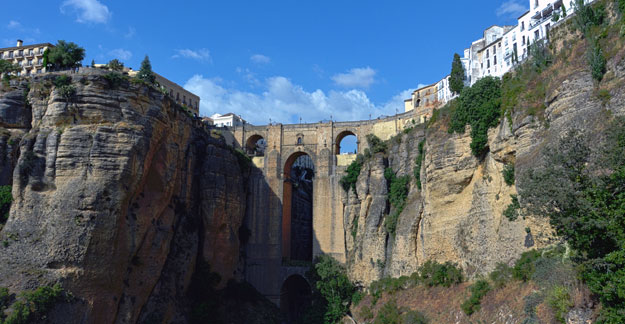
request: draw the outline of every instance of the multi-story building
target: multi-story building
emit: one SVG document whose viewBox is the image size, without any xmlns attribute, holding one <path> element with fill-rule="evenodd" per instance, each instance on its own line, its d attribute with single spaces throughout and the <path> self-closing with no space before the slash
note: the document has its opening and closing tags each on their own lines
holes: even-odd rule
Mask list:
<svg viewBox="0 0 625 324">
<path fill-rule="evenodd" d="M 434 108 L 438 107 L 439 104 L 437 96 L 437 83 L 420 88 L 412 92 L 411 98 L 404 101 L 405 108 L 405 112 L 414 110 L 416 115 L 420 122 L 424 122 L 427 118 L 431 117 Z"/>
<path fill-rule="evenodd" d="M 212 119 L 214 125 L 218 127 L 233 127 L 242 126 L 245 124 L 249 124 L 243 119 L 239 116 L 233 113 L 227 113 L 223 115 L 217 113 L 209 117 Z"/>
<path fill-rule="evenodd" d="M 449 101 L 455 97 L 450 88 L 450 75 L 448 75 L 436 83 L 437 97 L 437 103 L 440 105 L 444 105 Z"/>
<path fill-rule="evenodd" d="M 4 48 L 0 48 L 0 59 L 6 60 L 13 63 L 22 69 L 16 73 L 18 76 L 42 73 L 46 72 L 46 68 L 43 64 L 43 55 L 46 49 L 54 47 L 54 45 L 47 43 L 28 45 L 23 45 L 23 40 L 17 40 L 17 43 L 15 47 Z"/>
</svg>

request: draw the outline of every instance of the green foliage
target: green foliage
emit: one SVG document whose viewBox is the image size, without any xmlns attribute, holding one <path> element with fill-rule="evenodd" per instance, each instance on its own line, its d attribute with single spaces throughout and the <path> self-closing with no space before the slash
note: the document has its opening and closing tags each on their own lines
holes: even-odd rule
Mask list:
<svg viewBox="0 0 625 324">
<path fill-rule="evenodd" d="M 520 73 L 515 73 L 509 72 L 504 75 L 502 79 L 502 89 L 501 87 L 502 99 L 501 108 L 503 112 L 508 120 L 510 127 L 512 127 L 512 113 L 517 106 L 521 95 L 524 91 L 526 87 L 525 83 L 520 76 Z"/>
<path fill-rule="evenodd" d="M 548 294 L 547 298 L 547 302 L 554 312 L 556 320 L 564 324 L 566 323 L 564 316 L 568 313 L 569 309 L 574 305 L 572 301 L 567 287 L 563 286 L 554 286 Z"/>
<path fill-rule="evenodd" d="M 341 178 L 339 182 L 343 188 L 347 192 L 351 187 L 355 194 L 356 192 L 356 184 L 364 162 L 364 157 L 359 154 L 353 162 L 347 167 L 346 171 L 346 175 Z"/>
<path fill-rule="evenodd" d="M 481 300 L 491 289 L 490 284 L 485 280 L 479 280 L 473 284 L 470 288 L 471 294 L 470 298 L 464 301 L 461 305 L 462 310 L 469 316 L 480 309 Z"/>
<path fill-rule="evenodd" d="M 148 56 L 146 55 L 144 59 L 141 64 L 140 70 L 137 75 L 137 78 L 149 84 L 154 84 L 155 82 L 155 76 L 152 70 L 151 64 Z"/>
<path fill-rule="evenodd" d="M 76 44 L 72 42 L 67 42 L 63 40 L 59 40 L 55 46 L 56 47 L 51 48 L 47 56 L 47 62 L 44 62 L 52 65 L 56 69 L 75 68 L 81 66 L 81 62 L 84 58 L 85 54 L 85 50 Z M 44 61 L 46 56 L 44 52 Z"/>
<path fill-rule="evenodd" d="M 415 160 L 415 165 L 413 171 L 417 186 L 418 187 L 420 191 L 422 186 L 421 177 L 421 171 L 422 165 L 425 155 L 425 139 L 423 139 L 423 140 L 419 142 L 418 149 L 418 155 L 416 159 Z"/>
<path fill-rule="evenodd" d="M 536 269 L 535 262 L 540 258 L 541 254 L 536 250 L 529 250 L 531 251 L 524 252 L 519 259 L 515 264 L 514 268 L 512 269 L 512 273 L 514 278 L 525 282 L 531 279 Z"/>
<path fill-rule="evenodd" d="M 531 63 L 534 69 L 539 73 L 549 66 L 553 63 L 553 57 L 545 44 L 544 40 L 540 40 L 530 44 L 529 48 L 531 59 Z"/>
<path fill-rule="evenodd" d="M 111 89 L 116 89 L 120 87 L 123 82 L 126 78 L 121 73 L 117 72 L 110 72 L 103 75 L 103 77 L 107 83 L 108 88 Z"/>
<path fill-rule="evenodd" d="M 591 74 L 594 80 L 600 82 L 605 74 L 607 70 L 607 62 L 604 54 L 602 49 L 597 41 L 592 41 L 587 54 L 587 59 L 591 70 Z"/>
<path fill-rule="evenodd" d="M 351 235 L 353 239 L 354 240 L 355 240 L 357 235 L 358 229 L 358 216 L 355 216 L 351 227 Z"/>
<path fill-rule="evenodd" d="M 402 324 L 426 324 L 429 322 L 425 316 L 421 313 L 417 311 L 411 311 L 408 311 L 402 315 Z"/>
<path fill-rule="evenodd" d="M 472 140 L 471 145 L 472 152 L 475 156 L 480 157 L 484 155 L 488 150 L 487 141 L 487 130 L 498 125 L 501 114 L 500 108 L 501 104 L 501 81 L 493 77 L 485 77 L 476 82 L 472 87 L 464 89 L 459 98 L 459 104 L 457 108 L 453 113 L 451 118 L 449 130 L 451 132 L 463 133 L 466 124 L 472 125 L 471 136 Z"/>
<path fill-rule="evenodd" d="M 400 313 L 399 309 L 395 300 L 390 300 L 383 305 L 379 311 L 373 323 L 376 324 L 402 324 L 401 319 Z"/>
<path fill-rule="evenodd" d="M 353 295 L 352 294 L 351 304 L 354 306 L 358 306 L 358 305 L 362 300 L 363 296 L 364 297 L 363 293 L 359 291 L 355 291 Z"/>
<path fill-rule="evenodd" d="M 27 291 L 22 293 L 18 301 L 12 304 L 13 312 L 5 319 L 4 324 L 23 324 L 35 322 L 42 319 L 56 304 L 62 300 L 63 294 L 63 290 L 59 284 L 55 284 L 53 287 L 46 286 L 40 287 L 33 291 Z"/>
<path fill-rule="evenodd" d="M 59 75 L 54 79 L 53 84 L 57 87 L 59 87 L 71 85 L 72 78 L 70 76 L 66 75 Z"/>
<path fill-rule="evenodd" d="M 450 90 L 456 94 L 460 94 L 464 87 L 465 71 L 461 61 L 460 55 L 456 53 L 454 55 L 449 83 Z"/>
<path fill-rule="evenodd" d="M 241 172 L 245 174 L 248 173 L 251 168 L 253 164 L 251 159 L 245 152 L 240 149 L 232 149 L 232 151 L 236 158 Z"/>
<path fill-rule="evenodd" d="M 600 89 L 597 93 L 597 97 L 601 102 L 603 106 L 606 106 L 609 102 L 611 98 L 611 94 L 610 94 L 609 90 L 605 89 Z"/>
<path fill-rule="evenodd" d="M 63 98 L 67 101 L 71 100 L 75 95 L 76 94 L 76 90 L 74 86 L 72 85 L 66 85 L 58 88 L 58 91 Z"/>
<path fill-rule="evenodd" d="M 372 310 L 368 305 L 364 305 L 360 310 L 359 315 L 361 317 L 365 320 L 367 321 L 372 319 L 374 318 L 374 314 Z"/>
<path fill-rule="evenodd" d="M 373 154 L 380 153 L 386 153 L 387 148 L 386 143 L 380 140 L 376 135 L 372 134 L 365 135 L 370 149 Z"/>
<path fill-rule="evenodd" d="M 341 320 L 345 314 L 349 311 L 349 307 L 355 288 L 348 278 L 344 267 L 337 261 L 330 256 L 326 255 L 321 255 L 315 258 L 315 262 L 311 270 L 307 275 L 313 284 L 315 292 L 314 295 L 319 301 L 313 301 L 313 304 L 325 305 L 320 309 L 311 309 L 311 311 L 323 313 L 324 323 L 335 323 Z M 315 317 L 314 315 L 308 314 L 307 317 Z"/>
<path fill-rule="evenodd" d="M 503 216 L 507 218 L 510 221 L 515 221 L 518 217 L 520 206 L 519 199 L 518 201 L 518 196 L 514 194 L 510 194 L 511 200 L 511 202 L 503 212 Z"/>
<path fill-rule="evenodd" d="M 0 187 L 0 225 L 2 225 L 7 221 L 12 201 L 13 200 L 11 190 L 12 192 L 12 185 L 5 185 Z M 2 227 L 0 226 L 0 230 Z"/>
<path fill-rule="evenodd" d="M 0 59 L 0 74 L 5 74 L 5 76 L 8 76 L 8 74 L 16 72 L 22 69 L 17 65 L 9 61 Z"/>
<path fill-rule="evenodd" d="M 113 59 L 107 63 L 107 67 L 112 70 L 120 72 L 123 71 L 124 65 L 122 62 L 117 59 Z"/>
<path fill-rule="evenodd" d="M 394 209 L 385 219 L 384 225 L 386 230 L 391 236 L 395 236 L 398 219 L 405 206 L 405 201 L 409 191 L 408 185 L 410 181 L 410 176 L 397 177 L 391 168 L 386 168 L 384 174 L 385 178 L 389 184 L 389 188 L 388 199 Z"/>
<path fill-rule="evenodd" d="M 577 29 L 586 35 L 593 26 L 597 26 L 602 24 L 606 16 L 605 10 L 605 6 L 603 4 L 595 5 L 586 4 L 584 0 L 576 0 L 572 3 L 576 13 L 573 19 L 574 24 Z"/>
<path fill-rule="evenodd" d="M 515 165 L 511 163 L 505 165 L 502 171 L 503 178 L 505 183 L 510 186 L 514 185 L 515 181 Z"/>
<path fill-rule="evenodd" d="M 448 287 L 454 284 L 461 283 L 463 280 L 462 270 L 455 264 L 448 261 L 442 264 L 429 260 L 419 268 L 419 281 L 424 284 L 431 287 L 434 286 L 439 286 Z"/>
<path fill-rule="evenodd" d="M 495 288 L 498 289 L 503 287 L 513 279 L 513 269 L 504 263 L 498 263 L 493 271 L 489 275 L 489 279 L 492 281 Z"/>
</svg>

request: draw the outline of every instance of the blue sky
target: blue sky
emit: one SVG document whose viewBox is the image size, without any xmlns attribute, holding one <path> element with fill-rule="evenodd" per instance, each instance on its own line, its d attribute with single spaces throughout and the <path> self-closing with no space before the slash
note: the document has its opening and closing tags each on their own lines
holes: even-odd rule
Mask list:
<svg viewBox="0 0 625 324">
<path fill-rule="evenodd" d="M 22 38 L 26 44 L 64 40 L 76 42 L 87 50 L 84 65 L 94 61 L 103 64 L 116 57 L 132 68 L 138 68 L 143 57 L 148 53 L 155 71 L 199 95 L 202 101 L 200 110 L 202 115 L 232 112 L 255 124 L 266 124 L 269 120 L 286 123 L 317 122 L 322 119 L 353 120 L 392 114 L 403 109 L 403 101 L 409 93 L 420 85 L 436 82 L 449 72 L 454 51 L 460 53 L 482 34 L 483 29 L 494 24 L 516 24 L 516 19 L 528 6 L 528 0 L 440 1 L 269 1 L 176 1 L 51 0 L 38 2 L 34 10 L 32 2 L 6 1 L 0 14 L 0 47 L 15 46 L 15 39 Z"/>
</svg>

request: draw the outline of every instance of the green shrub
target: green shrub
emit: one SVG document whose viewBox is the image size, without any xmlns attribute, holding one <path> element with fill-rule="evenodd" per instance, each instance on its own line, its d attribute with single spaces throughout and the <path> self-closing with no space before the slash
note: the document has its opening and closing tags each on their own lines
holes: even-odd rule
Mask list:
<svg viewBox="0 0 625 324">
<path fill-rule="evenodd" d="M 415 160 L 415 165 L 413 171 L 417 186 L 418 187 L 420 191 L 422 186 L 421 179 L 421 171 L 422 165 L 425 155 L 425 139 L 424 139 L 419 142 L 418 149 L 418 155 L 416 159 Z"/>
<path fill-rule="evenodd" d="M 509 72 L 503 76 L 502 81 L 502 85 L 501 89 L 502 97 L 501 108 L 502 112 L 507 119 L 510 127 L 512 127 L 512 114 L 517 106 L 520 98 L 524 91 L 526 87 L 525 80 L 521 78 L 520 72 L 515 73 Z"/>
<path fill-rule="evenodd" d="M 609 90 L 605 89 L 600 89 L 597 93 L 597 97 L 601 102 L 603 106 L 606 106 L 609 102 L 611 98 L 611 94 L 610 94 Z"/>
<path fill-rule="evenodd" d="M 76 94 L 76 90 L 74 86 L 72 85 L 65 85 L 58 88 L 59 94 L 67 101 L 71 100 L 75 95 Z"/>
<path fill-rule="evenodd" d="M 443 264 L 429 260 L 420 267 L 418 271 L 419 273 L 419 281 L 424 284 L 431 287 L 434 286 L 439 286 L 448 287 L 454 284 L 461 283 L 463 280 L 462 270 L 455 264 L 448 261 Z"/>
<path fill-rule="evenodd" d="M 365 135 L 370 149 L 373 154 L 380 153 L 386 153 L 387 148 L 386 143 L 380 140 L 376 135 L 372 134 Z"/>
<path fill-rule="evenodd" d="M 34 322 L 40 319 L 54 307 L 63 297 L 63 290 L 59 284 L 55 284 L 53 287 L 46 286 L 37 288 L 35 291 L 29 292 L 29 291 L 21 293 L 21 298 L 12 305 L 13 311 L 9 317 L 4 322 L 4 324 L 24 324 Z"/>
<path fill-rule="evenodd" d="M 547 296 L 547 302 L 554 312 L 555 318 L 561 323 L 565 324 L 566 322 L 564 317 L 568 312 L 570 308 L 574 305 L 572 301 L 567 287 L 561 286 L 555 286 L 550 291 Z"/>
<path fill-rule="evenodd" d="M 376 324 L 401 324 L 401 320 L 400 313 L 399 309 L 395 300 L 390 300 L 382 306 L 377 315 L 373 323 Z"/>
<path fill-rule="evenodd" d="M 394 209 L 385 219 L 384 225 L 386 230 L 391 236 L 395 237 L 398 219 L 405 206 L 405 201 L 409 191 L 408 185 L 410 181 L 410 177 L 408 176 L 397 177 L 391 168 L 386 168 L 384 174 L 385 177 L 389 183 L 389 188 L 388 199 Z"/>
<path fill-rule="evenodd" d="M 347 192 L 351 187 L 354 193 L 356 193 L 356 184 L 362 168 L 364 158 L 362 155 L 358 155 L 354 161 L 347 167 L 346 171 L 346 175 L 341 178 L 339 182 L 343 188 Z"/>
<path fill-rule="evenodd" d="M 597 26 L 602 24 L 606 16 L 605 10 L 605 6 L 601 3 L 597 5 L 585 4 L 585 0 L 576 0 L 573 2 L 573 6 L 575 9 L 575 15 L 573 19 L 574 24 L 576 28 L 584 34 L 587 34 L 593 26 Z"/>
<path fill-rule="evenodd" d="M 113 59 L 107 63 L 107 67 L 112 70 L 115 71 L 123 71 L 124 65 L 122 62 L 117 59 Z"/>
<path fill-rule="evenodd" d="M 352 296 L 351 302 L 353 306 L 358 306 L 358 305 L 362 300 L 362 299 L 364 296 L 362 292 L 360 291 L 356 291 Z"/>
<path fill-rule="evenodd" d="M 315 258 L 314 264 L 307 276 L 311 280 L 316 295 L 323 300 L 313 301 L 313 305 L 318 302 L 326 305 L 323 316 L 326 323 L 335 323 L 341 320 L 345 314 L 349 311 L 349 306 L 355 292 L 355 288 L 348 278 L 345 269 L 340 263 L 330 256 L 326 255 L 321 255 Z"/>
<path fill-rule="evenodd" d="M 364 305 L 360 310 L 359 314 L 361 318 L 367 321 L 372 319 L 374 318 L 374 314 L 372 310 L 368 305 Z"/>
<path fill-rule="evenodd" d="M 72 79 L 70 76 L 66 75 L 60 75 L 55 78 L 53 82 L 56 87 L 58 87 L 67 86 L 71 84 Z"/>
<path fill-rule="evenodd" d="M 354 218 L 351 228 L 351 234 L 353 239 L 355 240 L 357 235 L 358 229 L 358 216 L 357 214 Z"/>
<path fill-rule="evenodd" d="M 120 87 L 125 78 L 121 73 L 115 72 L 110 72 L 103 75 L 103 77 L 107 83 L 108 88 L 111 89 L 116 89 Z"/>
<path fill-rule="evenodd" d="M 501 288 L 508 284 L 513 278 L 513 269 L 504 263 L 498 263 L 493 271 L 489 274 L 489 278 L 493 283 L 494 287 L 497 289 Z"/>
<path fill-rule="evenodd" d="M 531 44 L 529 48 L 531 60 L 531 63 L 535 70 L 540 73 L 542 71 L 553 63 L 553 57 L 542 39 Z"/>
<path fill-rule="evenodd" d="M 417 311 L 411 311 L 408 311 L 402 315 L 402 324 L 426 324 L 429 322 L 425 316 L 421 313 Z"/>
<path fill-rule="evenodd" d="M 515 279 L 524 281 L 525 282 L 531 279 L 534 273 L 535 269 L 535 264 L 536 260 L 540 258 L 541 254 L 536 250 L 529 250 L 531 251 L 524 252 L 516 263 L 512 271 Z"/>
<path fill-rule="evenodd" d="M 485 280 L 479 280 L 473 284 L 470 288 L 471 294 L 470 298 L 463 302 L 461 305 L 462 310 L 469 316 L 480 309 L 481 300 L 491 289 L 490 284 Z"/>
<path fill-rule="evenodd" d="M 5 185 L 0 187 L 0 225 L 4 224 L 8 218 L 11 205 L 13 199 L 11 191 L 12 191 L 12 185 Z"/>
<path fill-rule="evenodd" d="M 587 57 L 588 63 L 590 67 L 592 77 L 599 83 L 603 78 L 603 77 L 607 70 L 607 65 L 606 67 L 607 62 L 604 53 L 597 41 L 592 41 L 588 51 Z"/>
<path fill-rule="evenodd" d="M 511 202 L 503 212 L 503 216 L 507 218 L 510 221 L 515 221 L 518 217 L 518 212 L 520 208 L 520 204 L 518 200 L 518 196 L 514 194 L 511 194 Z"/>
<path fill-rule="evenodd" d="M 514 185 L 515 181 L 515 165 L 511 163 L 512 164 L 506 164 L 503 169 L 502 172 L 503 177 L 505 182 L 508 186 L 510 186 Z"/>
<path fill-rule="evenodd" d="M 501 83 L 498 78 L 490 77 L 485 77 L 476 82 L 472 87 L 464 89 L 458 99 L 459 103 L 458 107 L 452 114 L 450 123 L 449 132 L 464 133 L 464 129 L 467 124 L 471 125 L 471 135 L 472 141 L 470 145 L 474 156 L 479 157 L 483 156 L 488 150 L 487 141 L 488 143 L 487 133 L 489 128 L 497 126 L 499 122 L 501 114 Z"/>
</svg>

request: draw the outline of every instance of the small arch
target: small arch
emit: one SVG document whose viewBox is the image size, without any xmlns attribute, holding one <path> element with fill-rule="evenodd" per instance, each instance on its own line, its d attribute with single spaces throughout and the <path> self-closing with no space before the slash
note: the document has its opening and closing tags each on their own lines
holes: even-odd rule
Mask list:
<svg viewBox="0 0 625 324">
<path fill-rule="evenodd" d="M 292 275 L 287 278 L 282 285 L 280 292 L 280 309 L 286 320 L 286 323 L 299 323 L 307 309 L 310 307 L 312 294 L 312 290 L 310 285 L 306 279 L 300 275 Z"/>
<path fill-rule="evenodd" d="M 264 138 L 260 135 L 257 134 L 250 136 L 246 142 L 246 152 L 248 155 L 257 156 L 264 156 L 265 151 L 266 147 L 266 142 Z"/>
<path fill-rule="evenodd" d="M 354 132 L 348 130 L 342 132 L 337 135 L 335 142 L 335 149 L 334 151 L 336 155 L 346 153 L 354 153 L 358 152 L 358 139 Z"/>
<path fill-rule="evenodd" d="M 304 145 L 304 135 L 300 133 L 299 132 L 296 136 L 297 140 L 296 138 L 296 145 Z"/>
<path fill-rule="evenodd" d="M 421 102 L 421 99 L 418 99 L 416 102 L 416 107 L 419 107 Z"/>
</svg>

